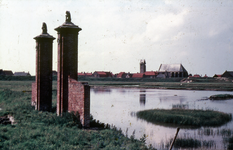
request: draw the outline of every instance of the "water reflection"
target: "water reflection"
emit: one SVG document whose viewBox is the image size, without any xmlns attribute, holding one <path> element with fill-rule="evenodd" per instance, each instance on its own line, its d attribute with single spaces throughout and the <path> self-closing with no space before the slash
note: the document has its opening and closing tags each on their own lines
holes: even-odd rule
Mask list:
<svg viewBox="0 0 233 150">
<path fill-rule="evenodd" d="M 110 93 L 111 91 L 111 89 L 102 87 L 93 87 L 92 89 L 94 93 Z"/>
<path fill-rule="evenodd" d="M 172 109 L 189 109 L 189 105 L 187 104 L 173 104 L 172 107 Z"/>
<path fill-rule="evenodd" d="M 174 95 L 170 96 L 172 95 L 163 95 L 159 94 L 158 97 L 159 95 L 159 99 L 161 103 L 175 103 L 182 104 L 185 100 L 185 98 L 181 96 Z"/>
<path fill-rule="evenodd" d="M 140 100 L 139 98 L 140 106 L 145 106 L 146 102 L 146 94 L 140 94 Z"/>
<path fill-rule="evenodd" d="M 221 111 L 227 113 L 233 113 L 233 100 L 223 101 L 213 101 L 207 100 L 199 101 L 204 97 L 209 97 L 210 95 L 221 94 L 222 92 L 218 91 L 198 91 L 170 90 L 148 89 L 141 89 L 113 88 L 107 88 L 97 89 L 93 88 L 91 91 L 91 113 L 93 117 L 101 122 L 110 124 L 122 129 L 122 131 L 130 136 L 135 130 L 135 138 L 140 139 L 145 133 L 147 137 L 146 142 L 149 146 L 149 144 L 158 149 L 165 149 L 166 146 L 174 136 L 177 126 L 165 126 L 162 124 L 152 124 L 140 119 L 137 119 L 134 115 L 137 111 L 157 108 L 162 109 L 170 109 L 174 108 L 187 109 L 209 109 Z M 227 143 L 227 139 L 232 135 L 233 125 L 233 121 L 232 121 L 220 127 L 200 128 L 192 129 L 182 128 L 179 133 L 178 137 L 185 139 L 196 139 L 201 141 L 201 147 L 207 147 L 213 149 L 225 149 Z M 229 94 L 232 94 L 232 92 L 223 92 Z"/>
</svg>

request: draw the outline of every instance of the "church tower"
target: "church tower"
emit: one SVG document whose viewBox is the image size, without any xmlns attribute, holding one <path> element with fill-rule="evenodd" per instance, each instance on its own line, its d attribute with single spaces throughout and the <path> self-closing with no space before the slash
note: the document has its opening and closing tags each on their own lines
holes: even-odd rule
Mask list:
<svg viewBox="0 0 233 150">
<path fill-rule="evenodd" d="M 141 59 L 140 64 L 140 73 L 145 73 L 146 71 L 146 63 L 145 59 Z"/>
</svg>

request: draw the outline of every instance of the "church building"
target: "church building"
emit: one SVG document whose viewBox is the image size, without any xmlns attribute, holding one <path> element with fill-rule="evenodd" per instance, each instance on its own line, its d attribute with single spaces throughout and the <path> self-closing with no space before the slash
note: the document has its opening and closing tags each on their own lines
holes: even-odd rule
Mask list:
<svg viewBox="0 0 233 150">
<path fill-rule="evenodd" d="M 184 68 L 182 64 L 161 64 L 159 68 L 158 73 L 159 75 L 157 77 L 169 78 L 178 77 L 188 77 L 188 73 L 186 69 Z"/>
</svg>

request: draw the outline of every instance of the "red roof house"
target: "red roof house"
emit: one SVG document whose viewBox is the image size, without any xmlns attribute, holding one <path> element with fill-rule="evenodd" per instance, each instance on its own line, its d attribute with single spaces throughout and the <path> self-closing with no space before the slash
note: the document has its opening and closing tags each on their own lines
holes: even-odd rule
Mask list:
<svg viewBox="0 0 233 150">
<path fill-rule="evenodd" d="M 117 78 L 126 78 L 126 73 L 124 72 L 120 72 L 117 76 Z"/>
<path fill-rule="evenodd" d="M 84 76 L 91 77 L 92 75 L 92 73 L 88 73 L 82 72 L 77 74 L 79 75 L 77 76 Z"/>
<path fill-rule="evenodd" d="M 91 77 L 92 75 L 92 73 L 85 73 L 86 76 Z"/>
<path fill-rule="evenodd" d="M 216 74 L 212 77 L 222 77 L 222 75 L 218 75 Z"/>
<path fill-rule="evenodd" d="M 78 73 L 78 76 L 85 76 L 85 74 L 81 72 L 82 73 Z"/>
<path fill-rule="evenodd" d="M 191 77 L 198 77 L 196 78 L 201 77 L 201 76 L 197 74 L 196 74 Z"/>
<path fill-rule="evenodd" d="M 144 73 L 136 73 L 132 75 L 132 78 L 143 78 L 145 76 Z"/>
<path fill-rule="evenodd" d="M 209 77 L 205 74 L 204 78 L 205 78 Z"/>
<path fill-rule="evenodd" d="M 148 71 L 144 73 L 145 77 L 148 78 L 155 78 L 158 74 L 158 72 L 152 71 Z"/>
<path fill-rule="evenodd" d="M 97 71 L 96 70 L 93 74 L 94 77 L 112 77 L 113 76 L 111 72 Z"/>
</svg>

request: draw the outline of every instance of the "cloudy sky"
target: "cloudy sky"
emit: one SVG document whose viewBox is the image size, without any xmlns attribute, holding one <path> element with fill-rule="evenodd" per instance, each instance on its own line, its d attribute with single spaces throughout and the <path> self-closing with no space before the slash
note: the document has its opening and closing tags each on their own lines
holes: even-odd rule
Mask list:
<svg viewBox="0 0 233 150">
<path fill-rule="evenodd" d="M 232 17 L 233 11 L 233 1 L 204 0 L 171 0 L 117 0 L 90 0 L 86 1 L 80 0 L 67 1 L 57 0 L 37 0 L 33 1 L 25 0 L 0 0 L 0 69 L 6 70 L 19 71 L 25 71 L 35 75 L 35 41 L 33 38 L 42 32 L 41 28 L 44 21 L 47 25 L 49 34 L 57 38 L 57 34 L 54 29 L 65 22 L 65 12 L 70 10 L 72 22 L 82 28 L 79 34 L 78 54 L 78 72 L 111 71 L 114 73 L 118 73 L 122 71 L 135 73 L 139 71 L 139 65 L 140 59 L 145 59 L 147 64 L 147 71 L 158 70 L 160 64 L 182 63 L 189 73 L 212 76 L 215 74 L 221 74 L 226 70 L 233 70 L 233 21 Z M 57 40 L 53 41 L 53 70 L 57 70 Z"/>
</svg>

